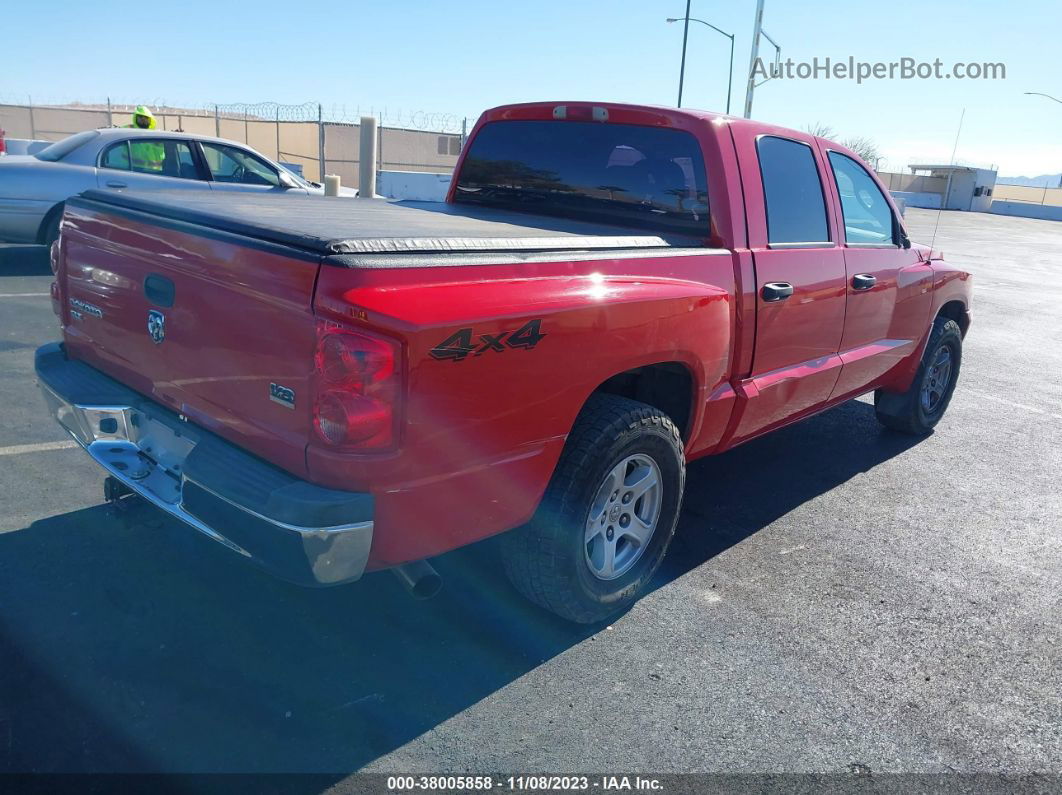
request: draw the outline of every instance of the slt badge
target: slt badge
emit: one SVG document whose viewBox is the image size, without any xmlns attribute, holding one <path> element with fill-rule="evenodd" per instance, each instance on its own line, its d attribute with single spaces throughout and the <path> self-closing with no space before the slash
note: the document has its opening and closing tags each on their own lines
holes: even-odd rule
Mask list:
<svg viewBox="0 0 1062 795">
<path fill-rule="evenodd" d="M 150 336 L 155 344 L 161 344 L 165 337 L 165 319 L 163 314 L 156 310 L 149 310 L 148 315 L 147 329 Z"/>
</svg>

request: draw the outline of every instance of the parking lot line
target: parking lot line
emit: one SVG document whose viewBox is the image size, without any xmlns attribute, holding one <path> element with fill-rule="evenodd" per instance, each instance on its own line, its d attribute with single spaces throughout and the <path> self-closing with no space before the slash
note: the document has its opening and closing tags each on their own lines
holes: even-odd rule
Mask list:
<svg viewBox="0 0 1062 795">
<path fill-rule="evenodd" d="M 993 401 L 1014 408 L 1038 414 L 1052 418 L 1062 420 L 1062 414 L 1058 414 L 1033 406 L 1016 402 L 974 389 L 967 389 L 966 392 L 971 396 L 977 397 Z"/>
<path fill-rule="evenodd" d="M 35 292 L 31 293 L 0 293 L 0 298 L 9 298 L 32 297 L 45 297 L 50 296 L 50 292 Z"/>
<path fill-rule="evenodd" d="M 29 444 L 0 447 L 0 456 L 8 456 L 36 452 L 74 448 L 78 446 L 77 443 L 71 440 L 63 441 Z"/>
</svg>

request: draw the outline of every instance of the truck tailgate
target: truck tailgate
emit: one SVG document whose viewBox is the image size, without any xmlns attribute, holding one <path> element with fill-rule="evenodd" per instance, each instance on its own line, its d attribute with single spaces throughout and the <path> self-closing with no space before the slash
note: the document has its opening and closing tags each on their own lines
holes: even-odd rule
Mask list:
<svg viewBox="0 0 1062 795">
<path fill-rule="evenodd" d="M 62 319 L 68 355 L 86 362 L 197 423 L 298 475 L 305 474 L 305 447 L 311 430 L 310 379 L 316 342 L 312 298 L 320 257 L 304 250 L 198 226 L 91 199 L 77 198 L 68 201 L 63 226 L 60 276 L 63 301 Z"/>
</svg>

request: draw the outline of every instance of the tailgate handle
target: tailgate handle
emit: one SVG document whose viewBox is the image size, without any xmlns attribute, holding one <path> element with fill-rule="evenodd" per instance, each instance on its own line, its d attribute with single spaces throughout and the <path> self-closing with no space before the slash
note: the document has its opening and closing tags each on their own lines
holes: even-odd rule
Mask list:
<svg viewBox="0 0 1062 795">
<path fill-rule="evenodd" d="M 144 293 L 146 297 L 151 303 L 164 307 L 172 307 L 174 302 L 175 292 L 175 288 L 173 282 L 169 279 L 157 274 L 149 274 L 144 281 Z"/>
</svg>

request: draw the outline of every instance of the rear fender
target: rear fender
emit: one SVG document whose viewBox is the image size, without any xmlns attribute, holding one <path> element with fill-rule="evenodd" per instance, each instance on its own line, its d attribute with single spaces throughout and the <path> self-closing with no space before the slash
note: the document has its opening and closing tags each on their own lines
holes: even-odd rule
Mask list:
<svg viewBox="0 0 1062 795">
<path fill-rule="evenodd" d="M 325 267 L 319 277 L 316 307 L 319 314 L 367 324 L 402 338 L 408 364 L 404 431 L 400 450 L 389 459 L 341 456 L 312 445 L 307 454 L 313 480 L 354 489 L 359 483 L 376 494 L 379 532 L 372 555 L 382 565 L 438 553 L 521 524 L 531 517 L 554 470 L 566 437 L 588 397 L 608 378 L 628 370 L 662 362 L 679 362 L 690 370 L 696 391 L 690 427 L 697 427 L 708 393 L 724 379 L 731 351 L 732 285 L 716 286 L 674 276 L 631 276 L 596 272 L 520 278 L 493 278 L 488 267 L 479 268 L 476 280 L 394 284 L 400 273 L 346 290 L 352 272 Z M 720 257 L 721 273 L 732 274 L 730 257 Z M 377 271 L 357 274 L 372 281 Z M 688 257 L 698 263 L 704 271 L 704 257 Z"/>
</svg>

